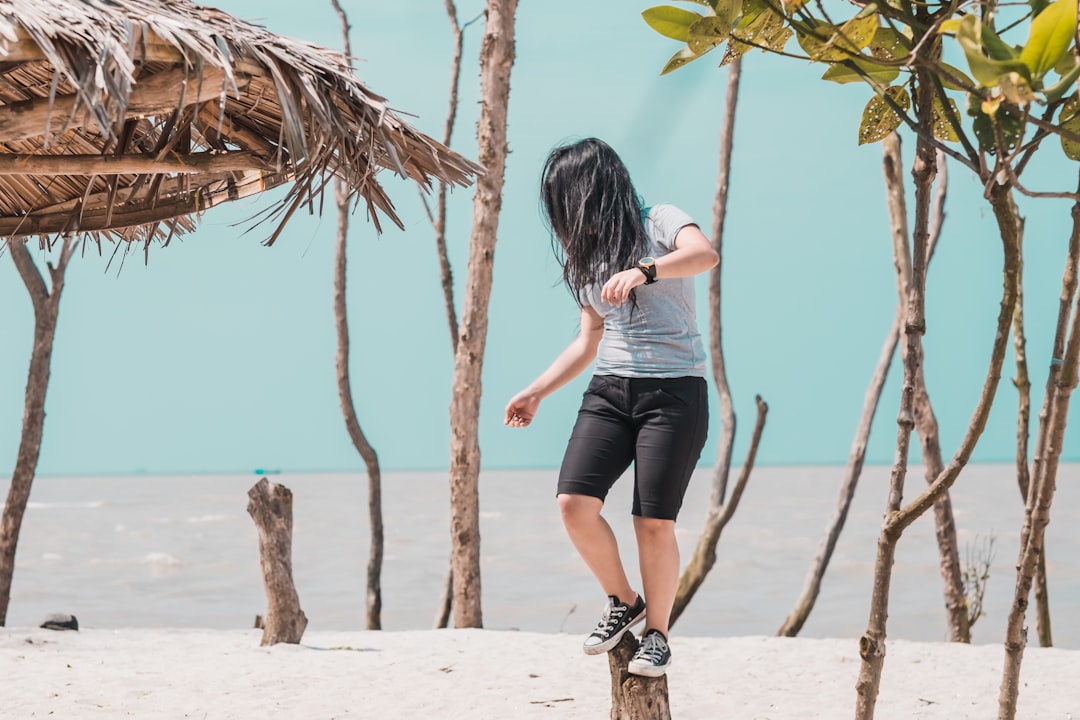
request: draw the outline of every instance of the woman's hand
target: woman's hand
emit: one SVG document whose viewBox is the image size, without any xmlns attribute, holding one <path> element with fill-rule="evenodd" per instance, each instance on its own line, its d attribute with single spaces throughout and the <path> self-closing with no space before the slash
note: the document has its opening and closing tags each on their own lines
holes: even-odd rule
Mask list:
<svg viewBox="0 0 1080 720">
<path fill-rule="evenodd" d="M 541 400 L 540 396 L 534 392 L 527 390 L 519 393 L 512 398 L 506 407 L 504 425 L 521 428 L 528 426 L 534 418 Z"/>
<path fill-rule="evenodd" d="M 603 286 L 601 290 L 601 301 L 618 307 L 625 303 L 629 296 L 630 291 L 634 288 L 645 283 L 646 278 L 643 272 L 635 267 L 618 273 L 611 277 Z"/>
</svg>

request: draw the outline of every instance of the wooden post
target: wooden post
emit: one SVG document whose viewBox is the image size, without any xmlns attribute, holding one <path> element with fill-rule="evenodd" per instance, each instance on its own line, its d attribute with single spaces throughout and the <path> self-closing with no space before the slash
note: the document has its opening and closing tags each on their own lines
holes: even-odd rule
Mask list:
<svg viewBox="0 0 1080 720">
<path fill-rule="evenodd" d="M 261 645 L 265 646 L 280 643 L 299 643 L 307 624 L 307 619 L 301 608 L 293 580 L 291 561 L 292 523 L 292 493 L 286 486 L 271 483 L 264 477 L 250 489 L 247 510 L 256 524 L 259 535 L 260 560 L 268 605 Z"/>
<path fill-rule="evenodd" d="M 608 654 L 612 686 L 612 703 L 610 716 L 611 720 L 671 720 L 667 679 L 666 674 L 656 678 L 633 675 L 628 672 L 627 667 L 638 647 L 638 639 L 630 632 L 624 634 L 619 643 Z"/>
</svg>

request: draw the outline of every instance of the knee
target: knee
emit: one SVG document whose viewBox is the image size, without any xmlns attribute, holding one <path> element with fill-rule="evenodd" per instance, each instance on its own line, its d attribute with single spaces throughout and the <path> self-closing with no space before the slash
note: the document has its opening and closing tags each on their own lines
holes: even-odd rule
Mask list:
<svg viewBox="0 0 1080 720">
<path fill-rule="evenodd" d="M 588 496 L 571 494 L 559 494 L 557 498 L 562 519 L 565 526 L 571 526 L 597 518 L 603 503 L 599 499 Z"/>
<path fill-rule="evenodd" d="M 636 534 L 640 537 L 648 539 L 658 539 L 674 537 L 675 522 L 671 520 L 634 516 L 634 526 Z"/>
</svg>

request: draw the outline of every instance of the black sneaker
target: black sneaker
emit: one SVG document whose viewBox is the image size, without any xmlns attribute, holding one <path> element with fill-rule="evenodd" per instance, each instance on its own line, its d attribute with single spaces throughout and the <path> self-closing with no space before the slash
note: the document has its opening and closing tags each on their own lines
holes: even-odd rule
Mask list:
<svg viewBox="0 0 1080 720">
<path fill-rule="evenodd" d="M 616 646 L 623 635 L 630 628 L 645 619 L 646 607 L 643 597 L 639 596 L 633 605 L 622 604 L 616 596 L 610 596 L 601 618 L 596 628 L 588 637 L 584 643 L 583 649 L 586 654 L 594 655 L 607 652 Z"/>
<path fill-rule="evenodd" d="M 651 677 L 657 677 L 663 675 L 672 662 L 670 648 L 666 639 L 659 630 L 650 629 L 641 640 L 638 648 L 628 666 L 628 672 L 635 675 Z"/>
</svg>

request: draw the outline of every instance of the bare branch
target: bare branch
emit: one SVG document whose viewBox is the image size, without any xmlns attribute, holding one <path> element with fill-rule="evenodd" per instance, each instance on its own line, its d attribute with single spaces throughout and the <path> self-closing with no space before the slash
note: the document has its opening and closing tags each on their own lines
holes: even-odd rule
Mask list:
<svg viewBox="0 0 1080 720">
<path fill-rule="evenodd" d="M 761 397 L 756 396 L 757 418 L 746 458 L 730 497 L 722 508 L 711 508 L 708 514 L 703 534 L 687 567 L 680 578 L 670 622 L 675 623 L 715 562 L 716 557 L 715 550 L 721 533 L 736 511 L 752 471 L 768 411 L 768 407 Z"/>
<path fill-rule="evenodd" d="M 42 277 L 33 260 L 25 240 L 17 238 L 9 238 L 7 242 L 9 252 L 20 276 L 27 288 L 36 312 L 48 301 L 49 292 Z"/>
</svg>

